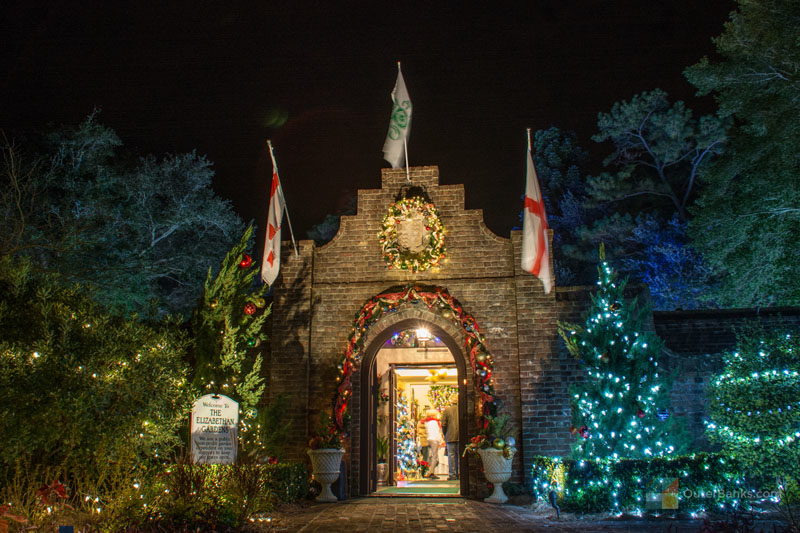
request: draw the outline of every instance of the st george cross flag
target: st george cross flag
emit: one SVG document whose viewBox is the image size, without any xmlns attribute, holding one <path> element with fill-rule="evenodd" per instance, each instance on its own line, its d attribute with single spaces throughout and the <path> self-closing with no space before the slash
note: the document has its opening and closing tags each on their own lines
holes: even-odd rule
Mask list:
<svg viewBox="0 0 800 533">
<path fill-rule="evenodd" d="M 262 280 L 269 285 L 273 284 L 279 273 L 281 244 L 281 229 L 285 207 L 285 202 L 279 178 L 278 170 L 271 143 L 268 143 L 273 170 L 267 219 L 267 223 L 261 273 Z"/>
<path fill-rule="evenodd" d="M 401 168 L 407 162 L 406 145 L 410 133 L 412 109 L 410 98 L 400 69 L 400 65 L 398 61 L 398 74 L 395 86 L 391 94 L 393 105 L 389 128 L 383 149 L 384 159 L 390 163 L 393 169 Z"/>
<path fill-rule="evenodd" d="M 530 133 L 528 133 L 526 184 L 524 203 L 522 257 L 521 268 L 537 277 L 543 282 L 545 295 L 551 291 L 553 282 L 550 261 L 549 247 L 546 232 L 548 228 L 543 201 L 531 153 Z"/>
</svg>

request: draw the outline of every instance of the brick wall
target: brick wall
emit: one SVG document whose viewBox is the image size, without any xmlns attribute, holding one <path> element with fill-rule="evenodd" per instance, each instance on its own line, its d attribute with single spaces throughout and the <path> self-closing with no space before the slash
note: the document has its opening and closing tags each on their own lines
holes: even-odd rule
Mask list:
<svg viewBox="0 0 800 533">
<path fill-rule="evenodd" d="M 464 190 L 462 185 L 438 185 L 438 167 L 416 167 L 411 169 L 411 183 L 424 187 L 437 207 L 446 231 L 447 257 L 439 267 L 430 271 L 415 273 L 386 269 L 377 237 L 382 219 L 401 187 L 408 185 L 404 170 L 382 169 L 380 189 L 358 191 L 357 215 L 342 217 L 340 230 L 333 240 L 320 248 L 307 241 L 301 242 L 301 257 L 297 258 L 287 250 L 276 290 L 270 376 L 271 394 L 293 391 L 292 426 L 292 447 L 299 458 L 302 453 L 308 427 L 319 413 L 328 412 L 335 387 L 336 368 L 356 314 L 366 300 L 394 285 L 415 282 L 445 287 L 478 322 L 495 361 L 495 387 L 517 427 L 522 427 L 521 410 L 520 365 L 516 297 L 520 286 L 534 288 L 539 281 L 523 278 L 518 271 L 511 241 L 494 234 L 485 226 L 481 210 L 464 210 Z M 352 416 L 350 462 L 352 479 L 358 479 L 358 401 L 349 402 Z M 541 344 L 546 324 L 530 322 L 529 342 Z M 370 335 L 375 335 L 390 323 L 374 324 Z M 521 481 L 521 457 L 515 466 L 515 480 Z M 459 346 L 463 344 L 463 330 L 452 333 Z M 473 387 L 469 387 L 469 404 L 474 408 Z M 541 320 L 553 320 L 555 315 L 551 312 L 543 314 Z M 435 322 L 438 316 L 431 314 L 423 319 Z M 477 490 L 479 479 L 469 482 Z M 358 398 L 359 390 L 354 390 L 353 399 Z M 352 380 L 357 385 L 359 378 L 356 374 Z"/>
<path fill-rule="evenodd" d="M 287 394 L 291 399 L 286 418 L 291 424 L 289 439 L 290 458 L 304 460 L 307 437 L 320 415 L 329 413 L 336 384 L 337 368 L 355 317 L 367 299 L 393 286 L 413 282 L 444 287 L 476 318 L 494 359 L 495 390 L 519 431 L 518 453 L 514 461 L 514 481 L 525 481 L 534 454 L 565 455 L 571 450 L 569 387 L 583 376 L 578 364 L 565 350 L 555 328 L 558 321 L 582 322 L 590 302 L 589 295 L 593 287 L 557 287 L 545 296 L 540 280 L 520 270 L 521 232 L 512 232 L 510 240 L 495 235 L 485 226 L 481 210 L 465 210 L 463 185 L 440 185 L 437 166 L 410 168 L 411 184 L 424 187 L 437 207 L 446 230 L 447 257 L 438 268 L 419 273 L 387 269 L 377 237 L 383 216 L 402 186 L 408 186 L 405 170 L 381 170 L 381 189 L 359 190 L 357 214 L 342 217 L 339 231 L 330 243 L 317 248 L 311 241 L 301 241 L 298 257 L 289 246 L 284 246 L 281 271 L 275 290 L 269 368 L 270 395 Z M 758 315 L 770 323 L 800 327 L 800 310 L 793 309 L 780 312 L 726 311 L 655 313 L 646 326 L 665 338 L 670 366 L 677 374 L 672 395 L 674 416 L 685 417 L 698 444 L 702 446 L 702 420 L 705 410 L 705 389 L 711 374 L 719 369 L 718 353 L 733 346 L 735 328 Z M 403 319 L 413 318 L 440 326 L 459 346 L 463 346 L 464 330 L 421 305 L 407 304 L 396 313 L 383 317 L 366 331 L 367 342 Z M 358 495 L 360 440 L 360 369 L 353 376 L 354 389 L 350 403 L 351 435 L 347 457 L 351 492 Z M 477 458 L 470 458 L 469 495 L 481 497 L 487 488 Z M 470 413 L 476 408 L 471 376 L 467 402 Z M 647 302 L 647 292 L 631 285 L 630 291 Z M 464 349 L 452 355 L 470 366 Z M 474 418 L 470 416 L 470 435 L 475 433 Z"/>
</svg>

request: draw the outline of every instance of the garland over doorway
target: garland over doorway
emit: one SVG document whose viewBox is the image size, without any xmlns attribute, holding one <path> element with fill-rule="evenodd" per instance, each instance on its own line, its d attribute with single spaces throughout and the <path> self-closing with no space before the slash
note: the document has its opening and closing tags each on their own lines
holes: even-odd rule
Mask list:
<svg viewBox="0 0 800 533">
<path fill-rule="evenodd" d="M 452 297 L 446 289 L 439 286 L 411 285 L 393 287 L 384 292 L 369 299 L 357 314 L 339 367 L 338 385 L 334 400 L 331 433 L 345 433 L 345 419 L 352 390 L 352 375 L 363 354 L 366 333 L 370 326 L 387 313 L 395 312 L 404 304 L 423 304 L 431 311 L 451 321 L 465 332 L 464 346 L 471 364 L 477 396 L 477 424 L 479 428 L 484 429 L 489 426 L 487 416 L 496 416 L 499 403 L 494 391 L 493 368 L 493 359 L 485 344 L 485 340 L 474 317 L 465 311 L 459 301 Z"/>
</svg>

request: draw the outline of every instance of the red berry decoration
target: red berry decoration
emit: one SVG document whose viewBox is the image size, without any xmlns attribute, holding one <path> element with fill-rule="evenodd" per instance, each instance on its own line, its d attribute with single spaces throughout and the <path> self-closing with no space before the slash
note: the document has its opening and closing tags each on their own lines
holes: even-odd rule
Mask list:
<svg viewBox="0 0 800 533">
<path fill-rule="evenodd" d="M 249 303 L 245 304 L 244 309 L 243 308 L 244 313 L 248 315 L 252 315 L 256 313 L 257 309 L 256 305 L 251 302 L 247 302 Z"/>
<path fill-rule="evenodd" d="M 253 260 L 251 256 L 248 254 L 243 254 L 242 259 L 239 263 L 239 267 L 245 269 L 243 268 L 248 268 L 253 265 Z"/>
<path fill-rule="evenodd" d="M 638 418 L 643 418 L 645 417 L 645 413 L 643 410 L 639 409 L 638 409 L 636 414 Z"/>
</svg>

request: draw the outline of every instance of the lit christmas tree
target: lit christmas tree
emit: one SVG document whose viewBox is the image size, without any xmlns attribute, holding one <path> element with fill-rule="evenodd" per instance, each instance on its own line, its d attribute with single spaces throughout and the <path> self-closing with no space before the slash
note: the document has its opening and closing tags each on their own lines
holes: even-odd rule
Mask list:
<svg viewBox="0 0 800 533">
<path fill-rule="evenodd" d="M 796 468 L 800 458 L 800 337 L 791 334 L 755 331 L 740 338 L 737 350 L 724 355 L 725 368 L 710 384 L 708 392 L 711 420 L 706 426 L 711 440 L 722 444 L 725 450 L 741 460 L 754 472 L 765 475 L 797 477 Z"/>
<path fill-rule="evenodd" d="M 404 479 L 408 479 L 415 476 L 418 468 L 416 449 L 416 444 L 414 436 L 415 427 L 412 417 L 410 416 L 409 405 L 403 393 L 399 393 L 397 404 L 397 462 L 398 468 Z"/>
<path fill-rule="evenodd" d="M 578 438 L 572 450 L 576 459 L 616 458 L 620 457 L 643 458 L 674 453 L 678 447 L 674 420 L 666 421 L 659 419 L 668 417 L 669 391 L 669 379 L 659 360 L 663 344 L 656 335 L 641 330 L 643 315 L 636 302 L 626 303 L 624 299 L 626 280 L 619 280 L 617 273 L 605 259 L 604 249 L 601 244 L 598 289 L 592 297 L 592 305 L 584 327 L 559 322 L 559 333 L 565 341 L 569 352 L 583 363 L 586 373 L 586 381 L 572 388 L 573 424 L 571 431 Z"/>
<path fill-rule="evenodd" d="M 246 253 L 254 228 L 250 226 L 239 241 L 226 255 L 216 276 L 209 271 L 199 306 L 193 316 L 195 371 L 194 382 L 197 388 L 203 391 L 228 395 L 240 403 L 240 441 L 245 452 L 254 452 L 263 444 L 260 430 L 266 410 L 259 419 L 259 406 L 265 387 L 261 372 L 263 359 L 258 347 L 265 339 L 264 324 L 271 311 L 264 298 L 268 289 L 267 285 L 255 286 L 254 280 L 258 270 L 252 257 Z"/>
</svg>

